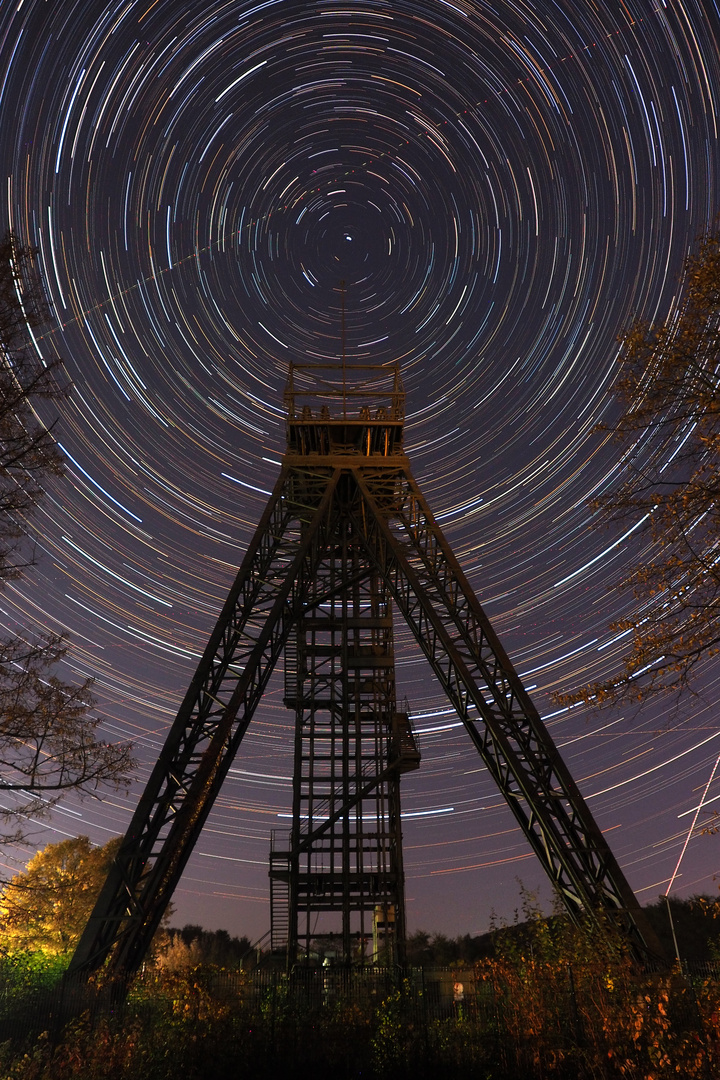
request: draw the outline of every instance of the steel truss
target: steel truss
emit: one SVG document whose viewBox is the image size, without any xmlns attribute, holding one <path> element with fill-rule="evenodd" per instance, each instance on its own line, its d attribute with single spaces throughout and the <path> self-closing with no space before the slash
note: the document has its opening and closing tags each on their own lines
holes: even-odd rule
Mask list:
<svg viewBox="0 0 720 1080">
<path fill-rule="evenodd" d="M 126 977 L 139 967 L 247 729 L 276 662 L 287 643 L 287 670 L 296 669 L 295 689 L 285 696 L 297 713 L 293 829 L 290 842 L 271 866 L 271 880 L 289 882 L 289 949 L 297 948 L 299 916 L 309 909 L 308 889 L 313 887 L 310 853 L 320 859 L 320 876 L 328 879 L 328 906 L 363 909 L 373 894 L 371 870 L 382 869 L 381 900 L 402 905 L 402 863 L 399 823 L 399 773 L 417 766 L 417 753 L 396 709 L 388 601 L 401 613 L 572 918 L 612 919 L 626 936 L 636 957 L 661 954 L 660 946 L 605 839 L 489 623 L 415 481 L 402 448 L 402 396 L 398 375 L 387 402 L 373 417 L 361 401 L 359 420 L 348 419 L 343 370 L 343 412 L 336 424 L 323 404 L 320 422 L 288 399 L 288 448 L 280 476 L 71 963 L 68 976 L 86 975 L 106 964 L 109 972 Z M 367 847 L 356 809 L 374 799 L 378 841 Z M 321 737 L 345 748 L 330 754 L 328 767 L 340 771 L 330 783 L 310 742 Z M 374 645 L 382 661 L 365 669 L 349 655 L 353 643 Z M 320 662 L 317 633 L 345 651 L 342 665 Z M 333 638 L 338 604 L 343 608 L 344 630 Z M 360 683 L 375 683 L 364 696 Z"/>
<path fill-rule="evenodd" d="M 95 971 L 110 955 L 109 970 L 120 975 L 132 974 L 139 967 L 186 864 L 291 629 L 301 611 L 304 583 L 312 579 L 328 532 L 332 530 L 333 495 L 339 476 L 338 470 L 309 475 L 283 469 L 178 714 L 145 789 L 113 865 L 73 957 L 68 973 Z"/>
<path fill-rule="evenodd" d="M 385 581 L 369 559 L 345 498 L 356 499 L 356 487 L 350 476 L 342 475 L 334 499 L 344 502 L 337 533 L 332 537 L 305 598 L 305 611 L 285 647 L 285 703 L 295 711 L 295 759 L 291 832 L 273 831 L 270 861 L 271 942 L 273 953 L 285 956 L 288 964 L 316 955 L 319 945 L 346 963 L 363 963 L 381 956 L 386 963 L 404 962 L 405 914 L 400 807 L 400 775 L 420 765 L 407 714 L 397 712 L 392 614 Z"/>
</svg>

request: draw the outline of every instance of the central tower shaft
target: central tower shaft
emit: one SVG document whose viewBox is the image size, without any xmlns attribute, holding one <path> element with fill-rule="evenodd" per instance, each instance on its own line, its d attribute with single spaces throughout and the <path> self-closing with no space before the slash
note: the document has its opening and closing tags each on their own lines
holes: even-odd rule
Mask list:
<svg viewBox="0 0 720 1080">
<path fill-rule="evenodd" d="M 345 963 L 370 961 L 404 963 L 405 913 L 400 806 L 400 774 L 420 764 L 407 713 L 397 710 L 392 615 L 387 585 L 368 556 L 352 512 L 357 488 L 347 475 L 338 483 L 336 524 L 313 580 L 305 584 L 305 607 L 285 646 L 285 704 L 295 712 L 295 737 L 292 824 L 289 833 L 273 832 L 270 860 L 272 950 L 286 954 L 289 962 L 308 957 L 319 947 Z M 336 464 L 338 458 L 392 457 L 402 445 L 402 401 L 397 373 L 386 369 L 363 369 L 364 383 L 334 383 L 332 369 L 292 368 L 288 392 L 288 447 L 310 471 Z"/>
</svg>

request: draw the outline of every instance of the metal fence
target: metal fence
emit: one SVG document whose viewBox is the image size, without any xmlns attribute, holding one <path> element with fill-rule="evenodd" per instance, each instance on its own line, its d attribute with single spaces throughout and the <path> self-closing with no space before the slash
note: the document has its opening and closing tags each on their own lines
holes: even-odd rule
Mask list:
<svg viewBox="0 0 720 1080">
<path fill-rule="evenodd" d="M 167 973 L 148 968 L 137 976 L 129 990 L 121 984 L 106 983 L 102 985 L 56 979 L 53 986 L 40 980 L 0 979 L 0 1041 L 23 1037 L 42 1031 L 58 1032 L 70 1019 L 84 1014 L 93 1022 L 102 1017 L 126 1020 L 167 1004 L 180 992 L 205 1002 L 209 1000 L 263 1016 L 327 1012 L 342 1003 L 353 1004 L 369 1016 L 394 995 L 400 995 L 407 1019 L 418 1024 L 455 1017 L 474 1018 L 489 1011 L 492 996 L 487 985 L 478 979 L 473 969 L 466 969 L 299 967 L 288 974 L 266 969 L 231 971 L 201 968 L 188 973 Z"/>
<path fill-rule="evenodd" d="M 696 1032 L 708 1061 L 720 1053 L 717 1028 L 703 1002 L 720 1002 L 720 964 L 686 965 L 684 971 L 626 974 L 623 983 L 595 968 L 529 965 L 526 970 L 482 964 L 470 969 L 301 967 L 288 974 L 272 970 L 228 971 L 207 968 L 183 973 L 147 969 L 136 978 L 129 990 L 117 984 L 91 985 L 71 982 L 8 978 L 0 981 L 0 1043 L 9 1040 L 19 1046 L 47 1031 L 51 1040 L 60 1039 L 67 1023 L 80 1017 L 87 1030 L 101 1022 L 119 1033 L 135 1024 L 150 1032 L 171 1019 L 201 1026 L 209 1017 L 222 1014 L 233 1031 L 252 1029 L 271 1053 L 308 1051 L 305 1042 L 319 1032 L 339 1033 L 345 1024 L 370 1047 L 384 1037 L 391 1051 L 393 1039 L 415 1040 L 412 1053 L 431 1059 L 443 1040 L 465 1037 L 465 1045 L 481 1046 L 494 1060 L 509 1063 L 507 1075 L 544 1076 L 543 1055 L 585 1054 L 587 1060 L 600 1061 L 608 1056 L 604 1040 L 613 1022 L 622 1034 L 624 1012 L 632 1012 L 648 1037 L 659 1007 L 672 1043 Z M 641 1045 L 634 1033 L 629 1034 L 629 1054 Z"/>
</svg>

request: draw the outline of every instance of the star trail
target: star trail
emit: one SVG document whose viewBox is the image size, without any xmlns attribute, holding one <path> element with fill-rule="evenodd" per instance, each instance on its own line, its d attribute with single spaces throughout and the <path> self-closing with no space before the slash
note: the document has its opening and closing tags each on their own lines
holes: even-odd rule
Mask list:
<svg viewBox="0 0 720 1080">
<path fill-rule="evenodd" d="M 719 780 L 704 791 L 720 749 L 716 709 L 720 685 L 711 661 L 697 698 L 615 713 L 553 707 L 550 694 L 611 673 L 625 642 L 607 629 L 631 601 L 610 588 L 629 561 L 645 553 L 639 527 L 621 536 L 593 529 L 588 501 L 607 489 L 626 466 L 622 448 L 596 426 L 611 423 L 617 337 L 634 317 L 665 321 L 676 308 L 682 262 L 720 210 L 720 12 L 709 0 L 606 0 L 598 5 L 427 0 L 218 2 L 127 0 L 6 0 L 0 11 L 0 216 L 38 255 L 52 318 L 34 343 L 41 357 L 63 357 L 73 388 L 56 427 L 67 475 L 52 482 L 36 522 L 41 564 L 0 596 L 4 629 L 49 627 L 71 635 L 67 664 L 79 677 L 93 676 L 106 737 L 134 739 L 141 786 L 158 753 L 274 482 L 284 445 L 282 394 L 289 363 L 340 357 L 340 282 L 344 280 L 348 363 L 401 362 L 407 397 L 406 445 L 416 477 L 642 903 L 657 899 L 673 876 L 693 812 L 720 799 Z M 403 782 L 409 928 L 481 933 L 492 911 L 512 916 L 520 879 L 533 888 L 542 878 L 519 830 L 405 630 L 398 624 L 398 688 L 407 694 L 424 755 L 421 770 Z M 175 899 L 176 918 L 259 937 L 267 926 L 269 832 L 289 811 L 293 725 L 276 678 L 250 730 Z M 97 843 L 125 830 L 140 787 L 123 796 L 63 807 L 37 842 L 85 832 Z M 695 831 L 672 888 L 685 894 L 716 889 L 717 840 Z"/>
</svg>

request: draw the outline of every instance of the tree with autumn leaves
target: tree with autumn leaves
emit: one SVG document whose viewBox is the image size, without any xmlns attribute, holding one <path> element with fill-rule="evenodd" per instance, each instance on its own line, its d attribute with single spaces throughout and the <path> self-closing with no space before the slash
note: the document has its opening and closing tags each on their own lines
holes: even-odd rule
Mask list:
<svg viewBox="0 0 720 1080">
<path fill-rule="evenodd" d="M 15 875 L 0 892 L 0 949 L 8 952 L 41 950 L 45 953 L 67 955 L 73 951 L 85 926 L 120 845 L 121 837 L 116 837 L 101 847 L 93 846 L 86 835 L 48 845 L 31 859 L 24 871 Z"/>
<path fill-rule="evenodd" d="M 659 692 L 681 692 L 689 686 L 701 662 L 720 651 L 720 229 L 708 234 L 685 264 L 684 293 L 674 316 L 661 326 L 636 322 L 624 337 L 619 354 L 619 375 L 611 391 L 622 410 L 610 428 L 623 446 L 621 481 L 597 499 L 594 506 L 602 523 L 629 528 L 646 541 L 643 558 L 630 569 L 618 587 L 634 596 L 633 613 L 611 625 L 614 631 L 627 634 L 630 645 L 618 674 L 557 698 L 566 705 L 582 700 L 596 704 L 639 701 Z"/>
</svg>

